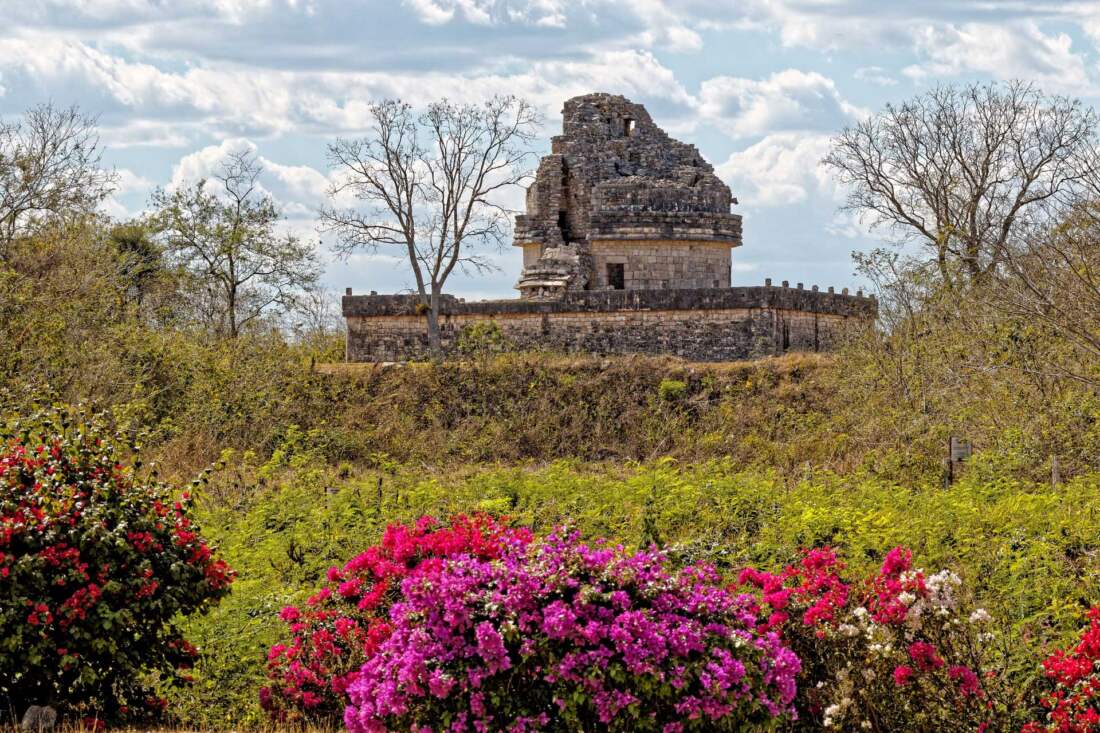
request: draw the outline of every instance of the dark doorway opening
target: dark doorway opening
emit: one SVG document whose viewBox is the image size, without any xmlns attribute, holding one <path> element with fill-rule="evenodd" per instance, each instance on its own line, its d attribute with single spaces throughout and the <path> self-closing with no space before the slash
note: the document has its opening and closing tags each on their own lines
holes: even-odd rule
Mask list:
<svg viewBox="0 0 1100 733">
<path fill-rule="evenodd" d="M 625 265 L 622 263 L 609 263 L 607 266 L 607 277 L 609 286 L 613 289 L 620 290 L 625 289 Z"/>
</svg>

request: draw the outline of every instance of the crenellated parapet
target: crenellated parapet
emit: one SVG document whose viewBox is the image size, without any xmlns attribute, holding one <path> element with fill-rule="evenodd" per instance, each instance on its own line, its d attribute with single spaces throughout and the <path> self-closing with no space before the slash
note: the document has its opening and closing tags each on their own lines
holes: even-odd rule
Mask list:
<svg viewBox="0 0 1100 733">
<path fill-rule="evenodd" d="M 695 361 L 720 361 L 776 355 L 791 351 L 822 351 L 830 349 L 848 328 L 865 323 L 875 314 L 875 300 L 858 295 L 767 285 L 760 287 L 635 290 L 573 291 L 552 300 L 508 300 L 468 301 L 444 295 L 441 305 L 441 338 L 446 353 L 455 355 L 467 335 L 491 325 L 500 333 L 499 348 L 609 354 L 671 354 Z M 347 356 L 350 361 L 397 362 L 429 358 L 424 315 L 413 295 L 345 296 L 342 304 L 348 327 Z"/>
</svg>

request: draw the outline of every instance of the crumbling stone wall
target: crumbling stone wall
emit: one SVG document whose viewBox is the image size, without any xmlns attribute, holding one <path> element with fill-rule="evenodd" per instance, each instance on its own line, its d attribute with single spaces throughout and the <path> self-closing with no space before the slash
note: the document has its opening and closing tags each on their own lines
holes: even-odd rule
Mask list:
<svg viewBox="0 0 1100 733">
<path fill-rule="evenodd" d="M 841 331 L 874 315 L 875 303 L 858 295 L 781 287 L 731 287 L 731 249 L 742 243 L 741 217 L 729 212 L 735 198 L 694 146 L 672 139 L 653 122 L 644 107 L 619 96 L 591 93 L 564 102 L 562 134 L 552 139 L 552 152 L 541 160 L 526 199 L 526 212 L 516 218 L 514 244 L 523 249 L 523 270 L 518 286 L 522 299 L 469 303 L 444 295 L 440 322 L 444 351 L 454 354 L 467 334 L 493 323 L 509 348 L 621 354 L 672 354 L 703 362 L 760 357 L 792 350 L 815 351 L 828 349 Z M 342 302 L 347 324 L 347 360 L 383 362 L 425 359 L 429 354 L 425 317 L 413 296 L 349 296 Z"/>
<path fill-rule="evenodd" d="M 565 293 L 607 287 L 606 277 L 600 277 L 600 264 L 593 259 L 594 243 L 599 240 L 629 240 L 666 245 L 676 242 L 688 245 L 696 241 L 723 242 L 727 249 L 741 244 L 741 217 L 730 213 L 732 198 L 728 187 L 716 176 L 695 146 L 672 139 L 654 123 L 645 108 L 618 95 L 590 94 L 567 100 L 563 108 L 563 133 L 552 140 L 552 153 L 541 160 L 535 180 L 527 192 L 526 213 L 516 217 L 515 245 L 524 248 L 524 270 L 517 286 L 526 299 L 554 299 Z M 649 275 L 638 273 L 633 279 L 635 287 L 651 287 L 642 283 L 673 283 L 664 273 Z M 703 251 L 684 246 L 677 254 L 688 259 Z M 686 284 L 668 284 L 663 287 L 696 287 Z M 728 283 L 728 265 L 726 274 L 716 279 Z M 711 287 L 715 278 L 704 281 Z"/>
<path fill-rule="evenodd" d="M 790 288 L 760 287 L 651 291 L 593 291 L 568 293 L 559 301 L 502 300 L 469 303 L 446 297 L 441 322 L 444 351 L 454 354 L 468 329 L 478 324 L 496 324 L 507 348 L 614 354 L 672 354 L 694 361 L 725 361 L 779 354 L 789 351 L 827 351 L 847 326 L 864 321 L 874 309 L 874 302 L 863 297 Z M 345 296 L 343 303 L 347 324 L 347 357 L 349 361 L 384 362 L 423 360 L 429 356 L 424 317 L 419 314 L 412 296 Z"/>
</svg>

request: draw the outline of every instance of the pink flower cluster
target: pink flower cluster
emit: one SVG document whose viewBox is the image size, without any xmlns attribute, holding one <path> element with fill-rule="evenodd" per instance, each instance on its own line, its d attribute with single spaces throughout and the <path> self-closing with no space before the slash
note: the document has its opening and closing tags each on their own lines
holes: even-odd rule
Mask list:
<svg viewBox="0 0 1100 733">
<path fill-rule="evenodd" d="M 872 581 L 871 593 L 867 601 L 867 606 L 876 622 L 884 624 L 899 624 L 904 622 L 909 611 L 909 604 L 904 603 L 903 594 L 907 593 L 917 597 L 924 597 L 927 593 L 923 573 L 912 570 L 912 554 L 910 550 L 900 547 L 896 547 L 887 553 L 880 572 Z"/>
<path fill-rule="evenodd" d="M 421 518 L 415 526 L 391 525 L 385 531 L 381 542 L 351 559 L 342 567 L 328 568 L 326 585 L 308 599 L 303 607 L 287 606 L 279 614 L 291 633 L 289 640 L 272 646 L 267 657 L 268 675 L 273 684 L 260 690 L 261 706 L 283 722 L 305 718 L 320 719 L 340 716 L 347 702 L 345 691 L 368 655 L 373 654 L 390 634 L 389 605 L 399 593 L 399 582 L 421 563 L 465 554 L 484 560 L 498 557 L 504 544 L 524 544 L 531 539 L 528 530 L 508 528 L 485 516 L 458 517 L 445 526 L 428 517 Z"/>
<path fill-rule="evenodd" d="M 743 569 L 738 577 L 737 586 L 757 588 L 760 594 L 759 606 L 753 610 L 762 615 L 767 611 L 767 616 L 762 625 L 762 630 L 781 629 L 794 612 L 806 627 L 816 627 L 834 623 L 838 614 L 848 602 L 849 586 L 839 577 L 845 566 L 829 547 L 805 550 L 798 564 L 788 565 L 779 575 L 751 568 Z"/>
<path fill-rule="evenodd" d="M 508 540 L 498 559 L 465 554 L 422 563 L 402 581 L 400 596 L 391 609 L 392 633 L 367 660 L 348 690 L 351 700 L 344 719 L 351 733 L 374 733 L 388 730 L 525 731 L 556 729 L 652 730 L 668 733 L 765 722 L 792 715 L 800 662 L 774 631 L 758 632 L 752 597 L 724 589 L 713 569 L 698 566 L 674 572 L 659 552 L 630 554 L 617 547 L 583 544 L 575 534 L 555 534 L 536 544 Z"/>
</svg>

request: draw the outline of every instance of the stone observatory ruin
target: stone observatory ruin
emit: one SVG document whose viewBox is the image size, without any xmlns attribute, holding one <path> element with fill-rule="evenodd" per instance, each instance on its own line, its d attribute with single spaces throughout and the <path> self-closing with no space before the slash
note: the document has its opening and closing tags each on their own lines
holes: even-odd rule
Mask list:
<svg viewBox="0 0 1100 733">
<path fill-rule="evenodd" d="M 488 327 L 496 334 L 495 347 L 609 354 L 670 354 L 698 361 L 734 360 L 799 351 L 827 351 L 845 325 L 874 315 L 873 299 L 798 285 L 731 287 L 731 251 L 742 244 L 741 216 L 729 211 L 737 201 L 694 146 L 671 138 L 653 122 L 645 108 L 622 97 L 598 92 L 565 101 L 562 134 L 553 138 L 550 154 L 542 158 L 526 197 L 526 213 L 516 216 L 514 244 L 523 250 L 523 270 L 517 283 L 520 299 L 470 302 L 444 295 L 440 323 L 444 350 L 454 352 Z M 425 359 L 429 354 L 425 318 L 414 295 L 349 295 L 343 297 L 348 361 L 385 362 Z"/>
<path fill-rule="evenodd" d="M 534 183 L 527 191 L 526 214 L 517 216 L 514 243 L 524 251 L 524 270 L 517 287 L 525 299 L 559 299 L 564 292 L 591 290 L 651 290 L 723 288 L 730 287 L 731 249 L 741 245 L 741 216 L 729 212 L 733 201 L 730 191 L 694 146 L 676 141 L 655 125 L 644 107 L 617 96 L 595 94 L 568 100 L 564 108 L 563 134 L 552 139 L 552 153 L 541 160 Z"/>
</svg>

